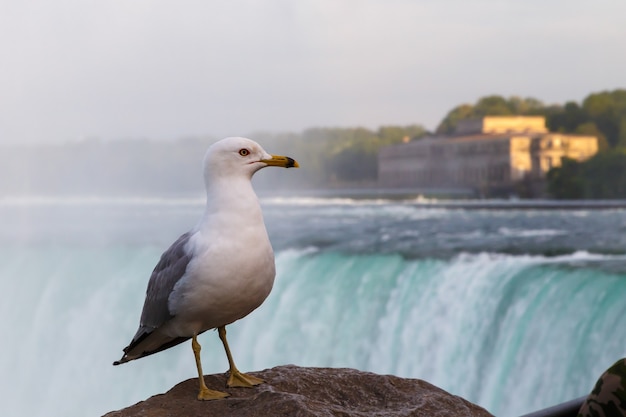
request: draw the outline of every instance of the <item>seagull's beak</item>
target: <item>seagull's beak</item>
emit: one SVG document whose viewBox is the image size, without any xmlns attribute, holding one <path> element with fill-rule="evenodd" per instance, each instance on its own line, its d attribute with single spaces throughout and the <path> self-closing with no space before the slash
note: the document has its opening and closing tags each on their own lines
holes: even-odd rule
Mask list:
<svg viewBox="0 0 626 417">
<path fill-rule="evenodd" d="M 265 163 L 269 166 L 274 166 L 288 168 L 298 168 L 299 166 L 298 162 L 293 159 L 289 157 L 278 155 L 271 155 L 271 159 L 263 159 L 260 161 Z"/>
</svg>

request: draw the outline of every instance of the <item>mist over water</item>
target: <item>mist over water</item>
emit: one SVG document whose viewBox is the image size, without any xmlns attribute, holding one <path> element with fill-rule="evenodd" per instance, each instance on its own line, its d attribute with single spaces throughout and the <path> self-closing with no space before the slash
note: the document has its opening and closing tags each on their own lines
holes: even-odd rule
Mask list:
<svg viewBox="0 0 626 417">
<path fill-rule="evenodd" d="M 498 416 L 514 416 L 589 393 L 601 372 L 623 355 L 626 330 L 619 324 L 626 313 L 625 210 L 468 210 L 461 208 L 431 208 L 427 203 L 378 200 L 268 198 L 262 201 L 267 225 L 277 256 L 277 281 L 268 301 L 248 317 L 228 327 L 230 343 L 240 370 L 256 370 L 291 363 L 302 366 L 346 367 L 425 380 L 479 404 Z M 203 199 L 6 199 L 0 200 L 0 279 L 6 294 L 0 306 L 4 339 L 0 361 L 4 398 L 0 405 L 1 415 L 64 416 L 102 415 L 165 391 L 184 379 L 196 377 L 190 343 L 121 366 L 111 367 L 136 330 L 149 275 L 163 250 L 200 217 Z M 215 331 L 200 336 L 205 373 L 225 372 L 228 364 Z"/>
</svg>

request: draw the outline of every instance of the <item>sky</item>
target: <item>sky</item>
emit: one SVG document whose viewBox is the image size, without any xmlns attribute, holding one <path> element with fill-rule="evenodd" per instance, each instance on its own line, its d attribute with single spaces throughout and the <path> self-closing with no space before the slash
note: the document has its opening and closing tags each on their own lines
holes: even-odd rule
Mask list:
<svg viewBox="0 0 626 417">
<path fill-rule="evenodd" d="M 310 127 L 341 127 L 421 124 L 432 131 L 449 110 L 462 103 L 471 103 L 486 95 L 534 97 L 550 104 L 581 100 L 590 93 L 626 87 L 626 1 L 620 0 L 249 0 L 0 0 L 0 144 L 68 143 L 95 137 L 104 140 L 143 138 L 164 140 L 191 137 L 248 135 L 257 131 L 298 132 Z"/>
</svg>

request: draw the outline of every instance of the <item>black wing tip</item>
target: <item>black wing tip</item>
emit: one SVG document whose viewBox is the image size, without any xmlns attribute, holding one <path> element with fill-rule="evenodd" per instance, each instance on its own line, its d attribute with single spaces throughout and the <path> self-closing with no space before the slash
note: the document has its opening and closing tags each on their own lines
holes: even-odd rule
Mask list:
<svg viewBox="0 0 626 417">
<path fill-rule="evenodd" d="M 128 362 L 134 358 L 128 358 L 128 353 L 131 348 L 132 344 L 132 341 L 131 344 L 123 349 L 124 354 L 120 360 L 114 361 L 112 365 L 115 366 Z"/>
<path fill-rule="evenodd" d="M 125 352 L 125 355 L 120 359 L 113 362 L 113 366 L 115 366 L 123 364 L 133 359 L 128 357 Z"/>
<path fill-rule="evenodd" d="M 113 362 L 113 367 L 127 362 L 145 357 L 159 352 L 170 348 L 186 341 L 190 339 L 190 337 L 180 337 L 173 339 L 166 343 L 151 351 L 144 351 L 139 354 L 134 354 L 129 355 L 128 352 L 134 347 L 138 345 L 140 341 L 144 339 L 148 335 L 143 335 L 138 339 L 133 341 L 129 346 L 124 349 L 124 356 L 119 360 Z"/>
</svg>

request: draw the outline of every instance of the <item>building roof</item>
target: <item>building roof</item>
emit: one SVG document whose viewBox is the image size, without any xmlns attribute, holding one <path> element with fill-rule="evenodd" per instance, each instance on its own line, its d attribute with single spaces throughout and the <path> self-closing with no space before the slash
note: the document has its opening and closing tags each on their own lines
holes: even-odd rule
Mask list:
<svg viewBox="0 0 626 417">
<path fill-rule="evenodd" d="M 486 116 L 479 119 L 467 119 L 459 121 L 454 133 L 456 135 L 487 134 L 491 133 L 496 134 L 507 133 L 548 133 L 545 122 L 545 117 L 541 116 Z"/>
</svg>

